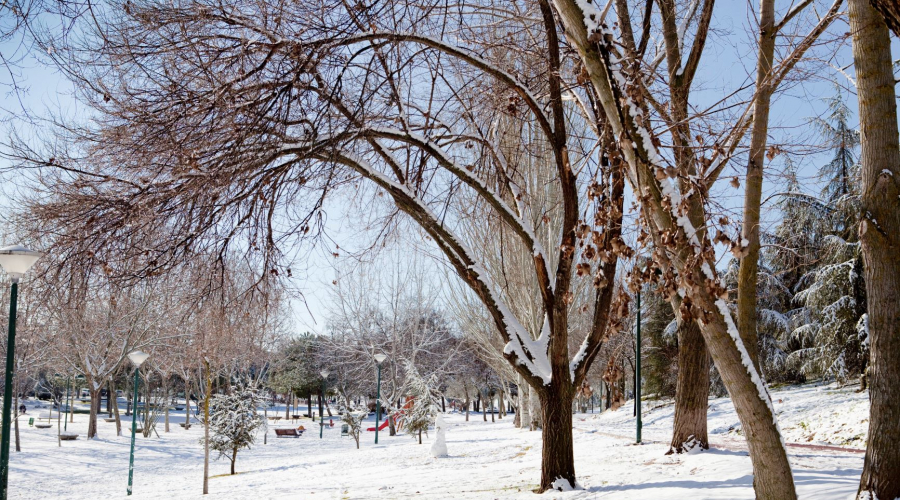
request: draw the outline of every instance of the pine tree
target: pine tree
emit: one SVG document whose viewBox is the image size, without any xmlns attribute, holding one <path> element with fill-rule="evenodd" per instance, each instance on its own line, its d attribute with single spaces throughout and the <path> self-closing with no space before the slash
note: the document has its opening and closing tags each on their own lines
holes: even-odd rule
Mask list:
<svg viewBox="0 0 900 500">
<path fill-rule="evenodd" d="M 406 395 L 413 400 L 413 404 L 404 417 L 404 424 L 409 434 L 418 440 L 419 444 L 422 444 L 422 433 L 427 431 L 434 421 L 437 414 L 437 407 L 432 387 L 434 382 L 433 378 L 425 378 L 421 376 L 415 366 L 411 363 L 407 363 Z"/>
<path fill-rule="evenodd" d="M 256 388 L 250 385 L 241 384 L 233 386 L 231 393 L 213 395 L 210 404 L 210 416 L 209 423 L 211 432 L 210 441 L 210 448 L 218 452 L 220 459 L 223 455 L 231 461 L 231 474 L 235 475 L 235 464 L 238 451 L 249 447 L 254 443 L 256 430 L 265 423 L 262 417 L 258 414 L 257 409 L 263 402 Z"/>
<path fill-rule="evenodd" d="M 772 299 L 769 315 L 780 334 L 777 345 L 790 354 L 783 358 L 782 374 L 787 378 L 793 369 L 807 376 L 824 376 L 843 381 L 864 372 L 868 355 L 866 343 L 867 332 L 865 320 L 866 301 L 860 247 L 854 231 L 858 224 L 859 200 L 859 171 L 856 150 L 859 144 L 858 133 L 848 126 L 849 110 L 838 95 L 827 100 L 829 108 L 828 119 L 817 122 L 826 143 L 834 152 L 831 160 L 820 169 L 820 177 L 824 184 L 820 199 L 801 192 L 793 167 L 788 166 L 788 191 L 781 201 L 783 220 L 771 236 L 772 251 L 767 254 L 768 264 L 772 269 L 772 282 L 780 284 L 780 290 L 762 294 Z M 783 318 L 789 319 L 787 329 Z"/>
</svg>

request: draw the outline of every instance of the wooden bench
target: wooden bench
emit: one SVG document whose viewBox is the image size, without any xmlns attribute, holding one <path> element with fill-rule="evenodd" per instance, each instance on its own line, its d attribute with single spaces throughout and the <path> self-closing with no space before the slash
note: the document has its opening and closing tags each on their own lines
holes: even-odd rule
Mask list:
<svg viewBox="0 0 900 500">
<path fill-rule="evenodd" d="M 296 438 L 301 436 L 304 430 L 300 430 L 292 428 L 288 428 L 286 429 L 274 429 L 277 437 L 294 437 Z"/>
<path fill-rule="evenodd" d="M 33 426 L 39 429 L 46 429 L 51 427 L 52 425 L 48 423 L 37 423 Z"/>
</svg>

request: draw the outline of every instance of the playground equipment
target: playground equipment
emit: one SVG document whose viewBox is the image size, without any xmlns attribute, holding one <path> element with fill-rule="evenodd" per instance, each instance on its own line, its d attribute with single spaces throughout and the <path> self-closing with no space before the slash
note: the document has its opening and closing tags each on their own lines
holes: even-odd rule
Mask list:
<svg viewBox="0 0 900 500">
<path fill-rule="evenodd" d="M 414 397 L 409 397 L 403 407 L 389 416 L 385 420 L 378 428 L 379 431 L 384 430 L 389 424 L 391 420 L 395 420 L 397 427 L 397 431 L 402 430 L 403 422 L 402 418 L 408 409 L 412 408 Z M 376 431 L 375 427 L 369 427 L 366 431 Z"/>
</svg>

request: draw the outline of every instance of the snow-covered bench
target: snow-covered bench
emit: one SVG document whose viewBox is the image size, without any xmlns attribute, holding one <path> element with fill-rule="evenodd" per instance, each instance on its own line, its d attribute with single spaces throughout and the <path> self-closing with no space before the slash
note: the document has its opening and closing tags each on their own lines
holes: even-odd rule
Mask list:
<svg viewBox="0 0 900 500">
<path fill-rule="evenodd" d="M 296 429 L 292 428 L 285 429 L 274 429 L 277 437 L 294 437 L 296 438 L 301 436 L 305 429 L 301 430 Z"/>
</svg>

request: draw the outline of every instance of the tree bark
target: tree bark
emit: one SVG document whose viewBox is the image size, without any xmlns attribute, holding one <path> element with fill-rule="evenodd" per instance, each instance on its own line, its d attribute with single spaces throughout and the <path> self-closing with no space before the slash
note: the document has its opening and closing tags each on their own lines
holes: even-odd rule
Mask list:
<svg viewBox="0 0 900 500">
<path fill-rule="evenodd" d="M 709 388 L 709 359 L 705 343 L 696 321 L 678 322 L 678 373 L 675 402 L 673 433 L 669 453 L 680 453 L 685 452 L 696 446 L 708 450 L 707 419 Z"/>
<path fill-rule="evenodd" d="M 212 377 L 210 371 L 210 364 L 208 360 L 205 360 L 206 376 L 206 389 L 204 397 L 204 461 L 203 484 L 203 495 L 208 494 L 209 466 L 209 457 L 210 453 L 209 440 L 209 406 L 212 389 Z"/>
<path fill-rule="evenodd" d="M 737 321 L 741 338 L 757 370 L 761 374 L 758 350 L 757 319 L 757 299 L 758 265 L 760 246 L 760 215 L 764 165 L 767 142 L 770 105 L 772 89 L 770 82 L 776 37 L 774 0 L 762 0 L 760 10 L 759 39 L 756 82 L 756 101 L 754 105 L 752 130 L 745 184 L 745 198 L 743 212 L 742 241 L 738 242 L 746 252 L 740 260 L 738 279 Z"/>
<path fill-rule="evenodd" d="M 116 428 L 116 435 L 121 437 L 122 431 L 121 421 L 118 406 L 117 398 L 115 395 L 115 387 L 112 378 L 109 385 L 112 396 L 112 413 L 115 418 Z"/>
<path fill-rule="evenodd" d="M 232 454 L 231 461 L 231 465 L 230 474 L 235 476 L 236 455 L 237 457 L 238 449 L 234 448 Z"/>
<path fill-rule="evenodd" d="M 876 9 L 892 32 L 897 36 L 900 37 L 900 5 L 894 0 L 870 0 L 871 5 Z"/>
<path fill-rule="evenodd" d="M 100 409 L 100 388 L 94 388 L 94 384 L 93 380 L 89 380 L 90 406 L 89 419 L 87 437 L 89 439 L 94 439 L 97 435 L 97 419 Z"/>
<path fill-rule="evenodd" d="M 865 461 L 857 498 L 900 499 L 900 387 L 897 383 L 900 372 L 900 279 L 900 251 L 898 239 L 900 232 L 900 184 L 900 154 L 898 142 L 897 108 L 888 27 L 866 0 L 849 0 L 849 10 L 854 60 L 856 71 L 861 135 L 862 211 L 859 233 L 863 256 L 868 304 L 868 320 L 870 353 L 869 372 L 870 416 Z"/>
<path fill-rule="evenodd" d="M 185 430 L 188 430 L 190 423 L 190 418 L 191 412 L 190 408 L 191 400 L 191 387 L 189 382 L 185 382 L 185 419 L 184 426 Z"/>
<path fill-rule="evenodd" d="M 563 479 L 574 485 L 575 480 L 573 438 L 572 433 L 572 396 L 569 391 L 563 390 L 553 382 L 543 391 L 539 391 L 542 421 L 542 467 L 539 493 L 553 488 L 555 480 Z"/>
</svg>

